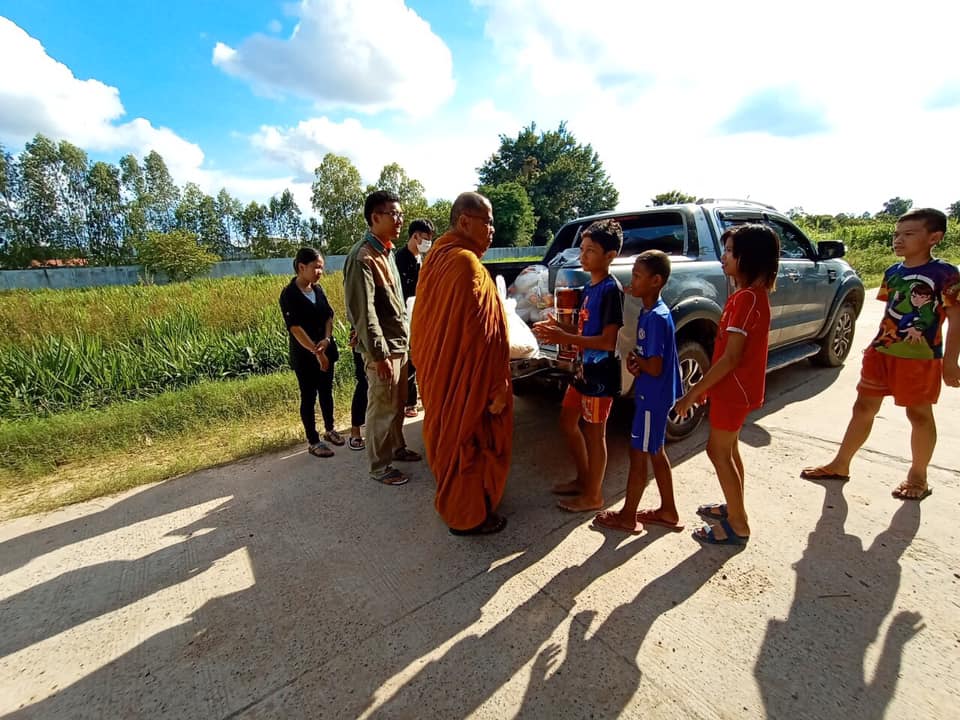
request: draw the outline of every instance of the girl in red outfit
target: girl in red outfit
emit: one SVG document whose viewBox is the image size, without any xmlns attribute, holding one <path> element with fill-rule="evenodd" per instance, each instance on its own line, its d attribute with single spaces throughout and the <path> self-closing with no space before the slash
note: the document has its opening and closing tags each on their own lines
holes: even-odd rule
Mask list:
<svg viewBox="0 0 960 720">
<path fill-rule="evenodd" d="M 739 434 L 749 412 L 763 406 L 770 317 L 769 293 L 773 291 L 778 270 L 780 247 L 777 234 L 766 225 L 746 224 L 727 230 L 721 238 L 724 248 L 721 263 L 725 274 L 734 279 L 736 291 L 728 298 L 721 317 L 711 367 L 700 382 L 695 385 L 676 403 L 675 410 L 681 416 L 688 414 L 695 404 L 706 396 L 710 399 L 709 420 L 711 428 L 706 450 L 717 474 L 726 503 L 699 506 L 697 513 L 710 523 L 693 533 L 694 538 L 705 543 L 743 545 L 749 540 L 750 530 L 744 504 L 744 467 L 739 451 Z"/>
</svg>

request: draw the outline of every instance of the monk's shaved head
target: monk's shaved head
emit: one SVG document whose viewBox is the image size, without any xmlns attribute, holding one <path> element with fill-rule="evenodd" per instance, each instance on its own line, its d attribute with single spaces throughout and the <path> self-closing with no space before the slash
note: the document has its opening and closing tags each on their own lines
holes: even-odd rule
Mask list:
<svg viewBox="0 0 960 720">
<path fill-rule="evenodd" d="M 488 209 L 492 207 L 489 200 L 478 192 L 464 192 L 457 197 L 452 206 L 450 221 L 451 227 L 455 228 L 461 215 L 467 214 L 486 213 Z"/>
</svg>

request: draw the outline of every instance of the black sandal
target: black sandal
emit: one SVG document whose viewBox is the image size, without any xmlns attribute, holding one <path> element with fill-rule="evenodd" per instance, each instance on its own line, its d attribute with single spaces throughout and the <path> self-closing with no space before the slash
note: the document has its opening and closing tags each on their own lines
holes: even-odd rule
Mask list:
<svg viewBox="0 0 960 720">
<path fill-rule="evenodd" d="M 483 523 L 473 528 L 465 530 L 461 530 L 453 528 L 448 528 L 451 534 L 457 536 L 486 535 L 498 533 L 505 529 L 507 522 L 507 518 L 493 513 L 487 517 Z"/>
</svg>

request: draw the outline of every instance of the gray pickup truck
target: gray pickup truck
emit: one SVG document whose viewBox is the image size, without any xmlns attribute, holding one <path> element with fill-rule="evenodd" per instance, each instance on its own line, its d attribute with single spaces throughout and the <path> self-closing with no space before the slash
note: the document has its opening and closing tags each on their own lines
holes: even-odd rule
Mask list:
<svg viewBox="0 0 960 720">
<path fill-rule="evenodd" d="M 557 287 L 583 287 L 590 280 L 579 264 L 580 233 L 596 219 L 614 218 L 621 224 L 624 236 L 623 249 L 610 270 L 625 288 L 629 286 L 634 256 L 647 249 L 658 249 L 670 254 L 673 272 L 661 295 L 673 314 L 684 388 L 698 381 L 709 367 L 722 308 L 733 287 L 720 266 L 720 237 L 728 227 L 747 222 L 765 223 L 776 231 L 781 241 L 781 259 L 775 292 L 771 296 L 771 318 L 768 371 L 808 358 L 824 367 L 841 365 L 851 350 L 855 323 L 864 302 L 864 287 L 859 277 L 843 258 L 846 249 L 841 241 L 822 241 L 815 245 L 788 218 L 770 206 L 748 201 L 716 201 L 646 208 L 632 212 L 611 212 L 580 218 L 561 227 L 542 262 L 548 267 L 550 292 Z M 557 358 L 557 346 L 543 345 L 539 358 L 513 361 L 514 384 L 519 392 L 532 382 L 565 383 L 570 377 L 573 367 Z M 632 397 L 632 377 L 626 369 L 625 358 L 635 344 L 635 331 L 640 302 L 626 293 L 624 323 L 618 343 L 623 362 L 623 395 Z M 671 413 L 668 425 L 668 437 L 676 440 L 692 433 L 703 418 L 704 407 L 685 419 Z"/>
</svg>

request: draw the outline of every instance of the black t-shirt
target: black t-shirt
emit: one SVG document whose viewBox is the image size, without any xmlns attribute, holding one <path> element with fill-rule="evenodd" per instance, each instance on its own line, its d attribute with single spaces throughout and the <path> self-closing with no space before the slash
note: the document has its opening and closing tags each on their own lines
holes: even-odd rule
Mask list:
<svg viewBox="0 0 960 720">
<path fill-rule="evenodd" d="M 418 280 L 420 268 L 420 264 L 417 258 L 406 245 L 396 251 L 395 260 L 399 272 L 402 291 L 405 300 L 412 296 L 416 296 L 416 288 Z"/>
<path fill-rule="evenodd" d="M 315 356 L 298 342 L 289 329 L 295 326 L 300 326 L 312 341 L 319 342 L 326 336 L 326 327 L 328 320 L 333 319 L 334 313 L 322 289 L 317 285 L 313 286 L 316 302 L 311 302 L 298 286 L 294 278 L 282 291 L 279 302 L 289 337 L 290 361 L 295 368 L 302 363 L 309 363 L 311 367 L 317 363 Z M 336 349 L 329 349 L 326 356 L 332 360 L 336 360 Z"/>
</svg>

